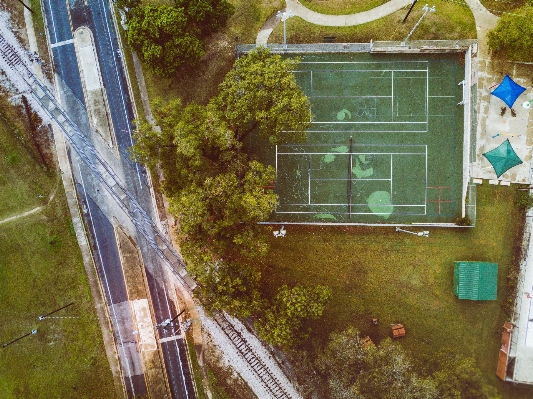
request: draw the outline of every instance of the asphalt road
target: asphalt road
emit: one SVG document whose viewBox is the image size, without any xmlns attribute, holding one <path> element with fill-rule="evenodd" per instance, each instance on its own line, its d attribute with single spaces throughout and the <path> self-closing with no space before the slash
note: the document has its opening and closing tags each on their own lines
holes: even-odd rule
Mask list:
<svg viewBox="0 0 533 399">
<path fill-rule="evenodd" d="M 78 27 L 85 26 L 92 30 L 96 50 L 116 137 L 118 152 L 101 154 L 109 162 L 142 207 L 154 218 L 152 201 L 144 167 L 130 160 L 127 150 L 133 144 L 131 136 L 134 114 L 121 59 L 117 38 L 108 2 L 103 0 L 73 1 L 69 3 L 44 0 L 42 4 L 48 27 L 54 67 L 62 104 L 80 128 L 93 142 L 97 141 L 89 126 L 84 97 L 73 41 L 73 33 Z M 142 254 L 157 324 L 174 317 L 179 311 L 169 299 L 161 262 L 142 236 L 134 231 L 130 222 L 119 206 L 104 193 L 104 187 L 78 158 L 75 153 L 71 153 L 71 161 L 75 175 L 79 197 L 84 207 L 84 213 L 92 239 L 94 256 L 98 272 L 107 301 L 126 389 L 129 397 L 146 394 L 147 388 L 141 365 L 141 357 L 135 342 L 134 325 L 129 305 L 113 227 L 114 223 L 125 224 L 140 247 Z M 186 352 L 186 345 L 177 326 L 158 328 L 160 339 L 168 338 L 160 344 L 171 392 L 173 398 L 196 398 Z"/>
</svg>

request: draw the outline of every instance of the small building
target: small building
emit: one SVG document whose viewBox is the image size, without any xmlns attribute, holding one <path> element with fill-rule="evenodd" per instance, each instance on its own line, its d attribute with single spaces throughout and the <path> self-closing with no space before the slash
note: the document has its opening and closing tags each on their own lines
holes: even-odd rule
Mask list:
<svg viewBox="0 0 533 399">
<path fill-rule="evenodd" d="M 397 338 L 405 336 L 406 334 L 405 328 L 403 324 L 392 324 L 391 326 L 392 334 L 393 338 Z"/>
<path fill-rule="evenodd" d="M 455 262 L 454 275 L 454 293 L 459 299 L 474 300 L 497 300 L 498 264 L 485 262 L 467 262 L 459 261 Z"/>
</svg>

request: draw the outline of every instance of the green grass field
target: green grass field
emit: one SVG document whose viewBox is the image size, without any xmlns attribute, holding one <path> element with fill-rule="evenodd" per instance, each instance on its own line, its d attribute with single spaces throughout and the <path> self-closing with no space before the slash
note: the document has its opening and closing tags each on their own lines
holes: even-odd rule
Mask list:
<svg viewBox="0 0 533 399">
<path fill-rule="evenodd" d="M 30 215 L 0 224 L 0 341 L 6 343 L 35 329 L 39 331 L 0 350 L 0 397 L 5 398 L 115 398 L 113 381 L 103 346 L 102 335 L 94 310 L 94 306 L 78 246 L 71 222 L 62 185 L 57 174 L 48 174 L 28 153 L 27 149 L 17 137 L 22 132 L 23 126 L 12 121 L 23 119 L 1 99 L 0 108 L 4 117 L 0 119 L 0 221 L 43 205 L 41 210 Z M 38 321 L 38 316 L 48 313 L 71 302 L 75 304 L 55 315 L 75 318 L 52 318 Z M 47 204 L 48 197 L 55 189 L 55 197 Z"/>
<path fill-rule="evenodd" d="M 342 27 L 330 27 L 311 24 L 298 17 L 289 18 L 286 23 L 287 37 L 287 43 L 315 43 L 323 42 L 324 36 L 335 36 L 338 43 L 368 43 L 371 39 L 375 41 L 386 41 L 390 40 L 403 41 L 423 13 L 422 8 L 425 2 L 418 2 L 405 24 L 401 22 L 408 10 L 403 9 L 378 20 L 361 25 Z M 409 40 L 442 40 L 473 39 L 477 37 L 473 15 L 464 2 L 452 2 L 444 0 L 436 0 L 429 5 L 436 5 L 436 13 L 428 13 Z M 274 30 L 269 39 L 269 43 L 283 43 L 283 24 L 279 24 Z"/>
<path fill-rule="evenodd" d="M 401 322 L 406 326 L 407 336 L 399 342 L 417 358 L 423 358 L 444 349 L 474 357 L 484 375 L 492 385 L 496 386 L 504 399 L 529 398 L 533 396 L 533 389 L 517 390 L 499 381 L 495 375 L 498 351 L 500 346 L 501 330 L 505 317 L 503 310 L 506 298 L 506 277 L 508 268 L 513 263 L 521 220 L 514 204 L 516 189 L 484 185 L 478 188 L 477 226 L 472 229 L 431 229 L 429 238 L 394 232 L 394 228 L 319 227 L 287 226 L 287 236 L 283 239 L 272 239 L 270 255 L 266 261 L 262 285 L 267 295 L 271 296 L 280 285 L 304 283 L 308 285 L 325 284 L 333 290 L 333 297 L 320 320 L 313 323 L 313 339 L 305 345 L 308 350 L 323 345 L 332 331 L 341 330 L 353 325 L 378 342 L 389 335 L 391 323 Z M 456 260 L 495 262 L 499 264 L 498 301 L 483 302 L 459 301 L 453 294 L 453 267 Z M 378 328 L 372 326 L 371 317 L 378 317 L 380 321 Z"/>
<path fill-rule="evenodd" d="M 372 9 L 385 3 L 385 0 L 373 0 L 357 1 L 335 0 L 303 0 L 299 2 L 304 6 L 319 13 L 334 15 L 344 15 L 356 13 Z"/>
</svg>

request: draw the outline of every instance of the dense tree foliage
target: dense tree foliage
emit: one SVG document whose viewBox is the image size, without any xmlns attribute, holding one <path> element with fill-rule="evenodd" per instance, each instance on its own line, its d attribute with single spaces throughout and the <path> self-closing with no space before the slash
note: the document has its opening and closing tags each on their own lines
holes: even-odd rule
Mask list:
<svg viewBox="0 0 533 399">
<path fill-rule="evenodd" d="M 206 106 L 191 103 L 185 106 L 178 100 L 154 108 L 154 116 L 160 129 L 155 130 L 148 124 L 139 123 L 133 152 L 136 159 L 161 173 L 163 190 L 167 197 L 170 211 L 176 218 L 178 225 L 177 235 L 182 252 L 192 273 L 198 278 L 200 295 L 210 308 L 222 309 L 239 316 L 261 316 L 260 327 L 264 337 L 274 344 L 290 346 L 300 332 L 303 320 L 319 317 L 330 294 L 326 288 L 283 287 L 275 298 L 272 309 L 265 310 L 265 301 L 261 300 L 257 287 L 261 273 L 254 260 L 268 252 L 267 234 L 271 230 L 257 222 L 267 220 L 277 203 L 278 196 L 268 187 L 275 178 L 275 170 L 251 158 L 243 149 L 243 141 L 255 128 L 264 137 L 276 143 L 303 139 L 310 122 L 310 103 L 296 83 L 292 72 L 297 66 L 297 61 L 284 59 L 261 48 L 237 60 L 234 70 L 227 75 L 220 87 L 220 94 Z M 177 5 L 188 12 L 204 19 L 210 11 L 208 5 L 223 7 L 223 2 L 178 0 Z"/>
<path fill-rule="evenodd" d="M 398 344 L 389 339 L 384 340 L 377 346 L 361 337 L 359 331 L 352 327 L 340 333 L 333 333 L 326 347 L 320 352 L 315 364 L 327 384 L 327 397 L 334 399 L 429 399 L 433 398 L 446 399 L 497 399 L 493 389 L 485 383 L 479 370 L 475 366 L 473 359 L 452 355 L 448 352 L 443 352 L 426 361 L 421 365 L 416 366 L 407 352 Z"/>
<path fill-rule="evenodd" d="M 533 4 L 527 6 L 510 13 L 503 14 L 495 28 L 487 34 L 489 47 L 494 51 L 497 56 L 514 61 L 522 61 L 533 62 Z"/>
<path fill-rule="evenodd" d="M 196 292 L 207 310 L 218 310 L 222 309 L 230 314 L 241 317 L 248 317 L 262 310 L 265 304 L 260 295 L 258 288 L 260 277 L 260 273 L 253 267 L 242 263 L 230 262 L 222 260 L 215 263 L 208 262 L 204 262 L 201 268 L 197 268 L 197 279 L 202 282 Z"/>
<path fill-rule="evenodd" d="M 225 0 L 178 0 L 174 6 L 159 4 L 151 4 L 141 5 L 135 0 L 121 0 L 122 6 L 129 8 L 128 15 L 128 26 L 127 35 L 129 44 L 137 51 L 141 60 L 155 73 L 162 76 L 172 76 L 181 65 L 193 65 L 204 55 L 204 46 L 203 37 L 221 28 L 233 12 L 233 6 Z"/>
<path fill-rule="evenodd" d="M 220 86 L 220 93 L 213 101 L 214 105 L 222 114 L 228 126 L 234 133 L 237 140 L 243 140 L 253 129 L 258 129 L 261 136 L 267 139 L 272 143 L 279 143 L 303 141 L 311 121 L 310 102 L 298 85 L 292 71 L 296 70 L 299 61 L 295 59 L 283 59 L 278 55 L 272 55 L 268 49 L 261 47 L 245 56 L 239 58 Z"/>
<path fill-rule="evenodd" d="M 256 327 L 261 337 L 274 345 L 285 347 L 289 347 L 293 345 L 296 339 L 303 338 L 307 335 L 301 328 L 302 321 L 306 319 L 318 319 L 322 314 L 326 303 L 331 296 L 331 291 L 328 287 L 322 286 L 311 288 L 298 285 L 292 288 L 286 286 L 282 286 L 275 297 L 272 305 L 256 323 Z"/>
</svg>

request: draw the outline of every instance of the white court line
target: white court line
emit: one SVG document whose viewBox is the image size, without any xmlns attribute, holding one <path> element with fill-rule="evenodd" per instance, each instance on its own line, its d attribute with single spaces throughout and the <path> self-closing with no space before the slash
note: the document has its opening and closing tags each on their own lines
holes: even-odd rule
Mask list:
<svg viewBox="0 0 533 399">
<path fill-rule="evenodd" d="M 334 134 L 341 133 L 355 132 L 360 133 L 426 133 L 429 131 L 427 130 L 418 130 L 414 131 L 410 130 L 382 130 L 384 131 L 378 130 L 350 130 L 346 131 L 338 130 L 307 130 L 306 133 L 330 133 Z M 434 116 L 448 116 L 446 115 L 431 115 Z M 372 144 L 378 146 L 383 146 L 380 144 Z"/>
<path fill-rule="evenodd" d="M 311 204 L 311 157 L 308 157 L 308 204 Z"/>
<path fill-rule="evenodd" d="M 426 110 L 425 108 L 426 116 L 426 122 L 428 122 L 429 116 L 429 70 L 426 70 Z"/>
<path fill-rule="evenodd" d="M 393 166 L 393 156 L 394 155 L 390 154 L 390 178 L 391 176 L 390 183 L 390 200 L 392 204 L 392 193 L 393 195 L 392 186 Z"/>
<path fill-rule="evenodd" d="M 311 69 L 310 74 L 310 97 L 313 97 L 313 72 Z"/>
<path fill-rule="evenodd" d="M 348 153 L 324 152 L 311 153 L 299 152 L 277 152 L 276 155 L 276 160 L 279 155 L 348 155 Z M 399 153 L 389 153 L 391 152 L 383 153 L 376 153 L 370 152 L 368 153 L 358 152 L 355 154 L 360 155 L 426 155 L 422 152 L 418 153 L 411 152 Z M 276 169 L 277 167 L 277 160 L 276 162 Z"/>
<path fill-rule="evenodd" d="M 276 180 L 277 183 L 278 179 L 278 145 L 275 145 L 275 156 L 276 154 L 275 161 L 275 168 L 276 176 L 275 174 Z"/>
<path fill-rule="evenodd" d="M 426 216 L 427 212 L 428 194 L 428 188 L 427 190 L 428 182 L 428 163 L 427 150 L 427 146 L 426 144 L 425 166 L 426 171 L 425 176 L 425 209 L 424 213 Z"/>
<path fill-rule="evenodd" d="M 391 111 L 392 117 L 391 117 L 394 122 L 394 71 L 392 71 L 391 78 L 391 92 L 392 104 Z"/>
<path fill-rule="evenodd" d="M 49 0 L 48 1 L 50 13 L 50 16 L 52 20 L 52 23 L 54 35 L 55 41 L 57 41 L 57 31 L 55 25 L 55 21 L 53 13 L 53 10 L 51 5 L 51 1 Z"/>
<path fill-rule="evenodd" d="M 335 96 L 319 95 L 315 95 L 317 96 L 313 96 L 313 98 L 340 98 L 344 99 L 349 98 L 349 99 L 354 98 L 390 98 L 393 96 L 387 95 L 388 96 L 382 95 L 384 96 L 376 95 L 366 95 L 355 96 L 357 95 L 351 96 Z"/>
<path fill-rule="evenodd" d="M 455 98 L 455 96 L 427 96 L 430 98 Z"/>
<path fill-rule="evenodd" d="M 347 122 L 345 121 L 341 122 L 333 121 L 313 121 L 313 123 L 336 124 L 394 124 L 428 124 L 427 119 L 426 121 L 418 122 L 386 122 L 382 121 L 370 122 Z M 426 111 L 426 115 L 427 117 L 427 113 Z"/>
<path fill-rule="evenodd" d="M 309 180 L 316 181 L 346 181 L 346 178 L 313 178 Z M 361 181 L 389 181 L 392 179 L 380 178 L 373 179 L 367 178 L 352 178 L 352 180 Z"/>
<path fill-rule="evenodd" d="M 345 206 L 349 204 L 345 203 L 313 203 L 310 205 L 319 206 Z M 390 204 L 396 207 L 417 207 L 424 208 L 426 205 L 418 204 Z M 321 211 L 293 211 L 295 212 L 287 211 L 275 211 L 278 213 L 324 213 Z M 302 203 L 282 203 L 281 206 L 305 206 L 308 204 Z M 357 204 L 352 203 L 352 205 L 359 206 L 367 206 L 367 203 L 355 203 Z"/>
<path fill-rule="evenodd" d="M 50 47 L 53 48 L 61 46 L 68 44 L 72 44 L 74 43 L 74 39 L 69 39 L 64 41 L 53 43 L 55 44 L 51 44 Z"/>
</svg>

